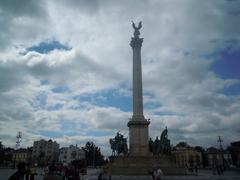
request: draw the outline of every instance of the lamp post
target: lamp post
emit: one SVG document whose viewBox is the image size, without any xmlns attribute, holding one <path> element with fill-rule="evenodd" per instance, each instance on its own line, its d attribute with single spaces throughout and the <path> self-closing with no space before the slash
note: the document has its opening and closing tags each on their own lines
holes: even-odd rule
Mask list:
<svg viewBox="0 0 240 180">
<path fill-rule="evenodd" d="M 93 152 L 93 169 L 95 166 L 95 147 L 94 145 Z"/>
<path fill-rule="evenodd" d="M 218 140 L 220 152 L 221 157 L 222 161 L 222 164 L 224 168 L 224 159 L 223 150 L 222 143 L 223 141 L 221 136 L 218 136 Z"/>
</svg>

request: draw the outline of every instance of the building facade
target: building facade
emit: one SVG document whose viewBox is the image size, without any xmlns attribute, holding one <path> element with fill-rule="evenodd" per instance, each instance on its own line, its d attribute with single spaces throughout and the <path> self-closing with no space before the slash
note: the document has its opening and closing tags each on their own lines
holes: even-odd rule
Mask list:
<svg viewBox="0 0 240 180">
<path fill-rule="evenodd" d="M 12 161 L 16 163 L 14 164 L 19 164 L 17 163 L 22 162 L 29 163 L 31 159 L 31 152 L 29 150 L 25 149 L 17 149 L 19 150 L 14 150 L 12 154 Z"/>
<path fill-rule="evenodd" d="M 51 139 L 47 141 L 48 140 L 41 139 L 43 140 L 35 141 L 34 141 L 32 154 L 32 158 L 33 162 L 41 164 L 48 164 L 54 161 L 56 161 L 58 160 L 59 150 L 59 145 L 56 141 L 52 141 Z"/>
<path fill-rule="evenodd" d="M 85 156 L 85 151 L 80 148 L 76 146 L 71 145 L 68 147 L 64 147 L 60 149 L 59 159 L 59 163 L 60 162 L 64 164 L 68 164 L 74 160 L 80 160 L 85 159 L 86 155 Z"/>
<path fill-rule="evenodd" d="M 232 142 L 230 148 L 232 157 L 233 163 L 235 166 L 240 167 L 240 141 L 234 141 L 236 142 Z"/>
<path fill-rule="evenodd" d="M 208 163 L 209 166 L 212 167 L 218 165 L 226 166 L 226 167 L 231 165 L 232 163 L 232 157 L 230 153 L 231 152 L 229 152 L 225 150 L 220 150 L 214 147 L 211 147 L 207 149 Z"/>
<path fill-rule="evenodd" d="M 199 152 L 192 148 L 187 148 L 181 147 L 183 148 L 177 148 L 177 149 L 172 151 L 173 155 L 174 155 L 176 160 L 176 164 L 180 167 L 192 167 L 196 165 L 198 166 L 202 166 L 202 156 L 201 152 Z"/>
</svg>

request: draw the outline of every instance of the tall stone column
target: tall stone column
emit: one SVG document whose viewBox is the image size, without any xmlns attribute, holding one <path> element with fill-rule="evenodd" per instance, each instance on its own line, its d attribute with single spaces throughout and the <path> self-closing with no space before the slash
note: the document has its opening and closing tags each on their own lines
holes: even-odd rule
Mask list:
<svg viewBox="0 0 240 180">
<path fill-rule="evenodd" d="M 141 21 L 138 26 L 137 28 L 133 22 L 133 27 L 135 31 L 130 43 L 131 48 L 132 46 L 133 54 L 133 115 L 129 122 L 128 121 L 129 133 L 130 155 L 133 156 L 145 156 L 149 154 L 148 135 L 148 126 L 150 122 L 145 119 L 143 113 L 143 101 L 142 82 L 142 78 L 141 57 L 141 48 L 143 40 L 143 38 L 139 38 L 140 33 L 139 30 L 141 27 Z"/>
<path fill-rule="evenodd" d="M 141 58 L 141 48 L 143 40 L 143 38 L 135 37 L 133 38 L 132 39 L 130 45 L 131 45 L 133 52 L 133 80 L 132 84 L 133 88 L 133 117 L 134 119 L 138 119 L 140 120 L 144 118 L 143 115 L 143 103 L 142 84 L 142 77 Z"/>
</svg>

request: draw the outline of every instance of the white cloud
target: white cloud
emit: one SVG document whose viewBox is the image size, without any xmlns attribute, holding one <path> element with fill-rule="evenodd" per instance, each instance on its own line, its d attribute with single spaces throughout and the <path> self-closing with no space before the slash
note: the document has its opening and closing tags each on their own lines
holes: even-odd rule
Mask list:
<svg viewBox="0 0 240 180">
<path fill-rule="evenodd" d="M 239 79 L 222 79 L 210 69 L 211 64 L 215 62 L 214 56 L 208 56 L 227 48 L 229 39 L 239 41 L 239 18 L 236 14 L 238 1 L 229 2 L 225 1 L 157 1 L 153 0 L 145 1 L 66 1 L 62 0 L 58 2 L 52 1 L 41 1 L 37 4 L 30 1 L 25 1 L 10 3 L 4 1 L 0 3 L 0 23 L 1 29 L 0 42 L 0 120 L 1 126 L 0 137 L 2 141 L 9 145 L 14 144 L 15 135 L 17 131 L 23 131 L 24 145 L 31 145 L 34 138 L 45 137 L 39 131 L 65 132 L 69 134 L 56 138 L 59 143 L 66 144 L 72 143 L 84 144 L 84 141 L 91 140 L 96 141 L 108 154 L 108 138 L 114 136 L 113 132 L 118 131 L 127 132 L 126 123 L 132 112 L 125 112 L 115 107 L 102 107 L 95 105 L 90 101 L 84 101 L 76 98 L 86 93 L 90 94 L 105 92 L 111 89 L 118 89 L 118 93 L 125 97 L 130 95 L 132 63 L 132 53 L 129 44 L 132 33 L 131 20 L 143 20 L 141 35 L 144 39 L 142 53 L 144 96 L 145 103 L 155 103 L 161 105 L 150 109 L 145 109 L 145 117 L 153 119 L 150 128 L 150 135 L 154 138 L 167 125 L 169 129 L 169 134 L 174 143 L 180 140 L 186 140 L 192 143 L 198 138 L 201 145 L 215 143 L 217 135 L 223 135 L 227 142 L 235 140 L 239 134 L 239 96 L 230 96 L 222 93 L 223 89 L 239 82 Z M 28 52 L 24 55 L 25 48 L 50 40 L 56 40 L 64 44 L 68 44 L 72 49 L 67 51 L 61 50 L 54 50 L 47 54 L 42 54 L 35 52 Z M 51 90 L 60 86 L 67 87 L 67 91 L 56 93 Z M 89 135 L 92 130 L 113 135 L 99 136 Z M 58 109 L 48 110 L 57 104 L 63 105 Z M 45 103 L 41 102 L 41 95 L 45 96 Z M 63 128 L 63 122 L 72 126 Z M 45 85 L 41 84 L 43 80 L 47 82 Z"/>
</svg>

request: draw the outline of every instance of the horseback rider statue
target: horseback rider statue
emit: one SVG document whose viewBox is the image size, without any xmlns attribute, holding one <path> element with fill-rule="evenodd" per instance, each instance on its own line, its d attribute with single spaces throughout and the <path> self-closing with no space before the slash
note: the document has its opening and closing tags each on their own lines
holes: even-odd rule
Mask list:
<svg viewBox="0 0 240 180">
<path fill-rule="evenodd" d="M 127 142 L 127 138 L 124 138 L 124 135 L 123 135 L 118 132 L 117 133 L 115 137 L 110 139 L 109 141 L 111 146 L 112 152 L 112 154 L 113 156 L 123 154 L 123 155 L 127 155 L 128 151 Z"/>
</svg>

